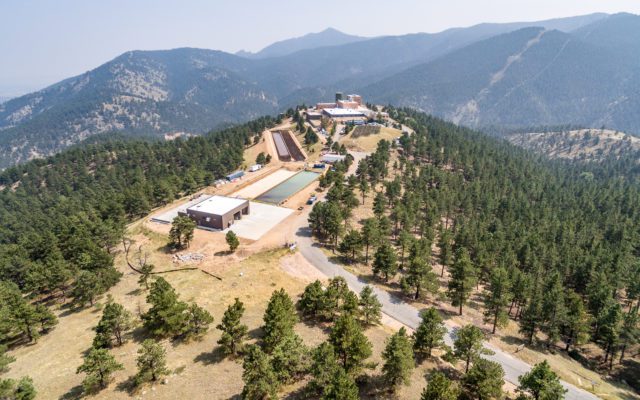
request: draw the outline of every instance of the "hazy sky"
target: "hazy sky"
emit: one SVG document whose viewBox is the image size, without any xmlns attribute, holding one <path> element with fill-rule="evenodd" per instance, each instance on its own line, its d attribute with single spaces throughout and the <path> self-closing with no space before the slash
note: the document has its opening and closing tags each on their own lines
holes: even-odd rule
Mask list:
<svg viewBox="0 0 640 400">
<path fill-rule="evenodd" d="M 366 36 L 393 35 L 415 32 L 437 32 L 451 27 L 468 26 L 483 22 L 502 22 L 529 21 L 600 12 L 613 13 L 623 11 L 640 14 L 640 0 L 360 0 L 180 0 L 0 0 L 0 95 L 17 95 L 90 70 L 126 51 L 136 49 L 166 49 L 185 46 L 216 49 L 234 52 L 241 49 L 256 51 L 275 41 L 333 27 L 348 33 Z"/>
</svg>

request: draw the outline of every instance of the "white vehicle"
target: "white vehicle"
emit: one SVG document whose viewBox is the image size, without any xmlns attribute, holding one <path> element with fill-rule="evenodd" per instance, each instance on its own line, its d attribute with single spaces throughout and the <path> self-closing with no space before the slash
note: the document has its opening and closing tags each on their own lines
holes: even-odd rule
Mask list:
<svg viewBox="0 0 640 400">
<path fill-rule="evenodd" d="M 249 170 L 250 172 L 254 172 L 259 170 L 263 167 L 262 166 L 261 164 L 256 164 L 251 166 L 250 165 Z"/>
</svg>

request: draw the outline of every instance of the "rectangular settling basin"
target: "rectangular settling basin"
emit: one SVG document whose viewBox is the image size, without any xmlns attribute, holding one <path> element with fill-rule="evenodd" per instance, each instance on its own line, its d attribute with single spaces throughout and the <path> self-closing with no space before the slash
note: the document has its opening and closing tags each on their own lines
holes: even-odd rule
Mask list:
<svg viewBox="0 0 640 400">
<path fill-rule="evenodd" d="M 268 203 L 276 204 L 280 204 L 287 199 L 298 192 L 303 189 L 316 179 L 321 174 L 308 171 L 302 171 L 274 187 L 256 198 L 256 200 Z"/>
</svg>

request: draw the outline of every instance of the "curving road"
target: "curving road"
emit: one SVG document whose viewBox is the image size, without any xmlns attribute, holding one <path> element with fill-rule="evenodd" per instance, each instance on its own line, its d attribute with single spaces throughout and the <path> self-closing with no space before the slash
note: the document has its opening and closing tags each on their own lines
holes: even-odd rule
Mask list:
<svg viewBox="0 0 640 400">
<path fill-rule="evenodd" d="M 298 215 L 299 220 L 298 229 L 295 234 L 298 247 L 302 255 L 318 270 L 328 277 L 342 276 L 352 290 L 358 293 L 368 284 L 355 275 L 347 271 L 340 265 L 330 261 L 312 237 L 310 229 L 307 225 L 306 219 L 310 210 L 310 206 Z M 413 329 L 417 328 L 421 320 L 419 314 L 420 310 L 385 291 L 372 286 L 374 291 L 382 305 L 383 313 Z M 485 358 L 500 363 L 505 373 L 505 380 L 518 386 L 518 377 L 530 370 L 531 366 L 525 362 L 486 342 L 485 347 L 493 351 L 493 355 L 484 356 Z M 597 396 L 566 382 L 561 381 L 567 392 L 565 396 L 565 400 L 598 400 Z M 359 161 L 369 154 L 365 152 L 357 152 L 349 151 L 354 158 L 354 162 L 346 175 L 354 174 Z M 457 327 L 445 321 L 448 331 L 444 341 L 451 347 Z"/>
<path fill-rule="evenodd" d="M 362 280 L 355 275 L 345 270 L 341 266 L 330 261 L 325 254 L 312 239 L 310 229 L 306 227 L 299 229 L 296 233 L 298 246 L 302 255 L 321 272 L 328 277 L 340 276 L 344 278 L 351 289 L 359 293 L 367 283 Z M 393 296 L 386 291 L 372 287 L 382 305 L 384 313 L 411 328 L 416 329 L 420 322 L 419 311 L 418 309 Z M 493 351 L 495 355 L 484 356 L 488 359 L 500 363 L 505 371 L 505 379 L 517 386 L 519 376 L 530 370 L 532 366 L 485 342 L 485 347 Z M 598 399 L 598 397 L 573 385 L 562 381 L 563 386 L 568 390 L 564 399 L 571 400 L 579 400 Z M 444 340 L 448 345 L 452 345 L 456 327 L 447 323 L 448 333 Z"/>
</svg>

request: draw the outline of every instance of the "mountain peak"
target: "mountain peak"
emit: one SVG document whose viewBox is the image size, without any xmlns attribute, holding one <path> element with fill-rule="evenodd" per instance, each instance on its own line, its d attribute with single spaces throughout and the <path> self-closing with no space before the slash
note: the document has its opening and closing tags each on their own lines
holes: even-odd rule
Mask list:
<svg viewBox="0 0 640 400">
<path fill-rule="evenodd" d="M 245 51 L 241 51 L 235 54 L 237 55 L 250 58 L 270 58 L 288 55 L 301 50 L 305 50 L 323 47 L 342 45 L 368 39 L 363 37 L 347 34 L 332 27 L 328 27 L 320 32 L 309 33 L 302 36 L 283 40 L 274 43 L 264 48 L 256 53 L 250 53 Z"/>
</svg>

